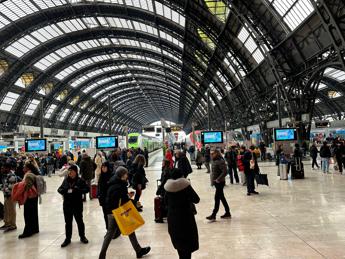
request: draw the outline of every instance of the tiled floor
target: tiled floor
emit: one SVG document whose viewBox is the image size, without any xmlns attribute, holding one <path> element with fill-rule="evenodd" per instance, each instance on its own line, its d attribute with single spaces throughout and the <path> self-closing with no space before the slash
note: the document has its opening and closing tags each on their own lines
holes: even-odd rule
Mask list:
<svg viewBox="0 0 345 259">
<path fill-rule="evenodd" d="M 311 171 L 309 162 L 305 162 L 306 180 L 280 181 L 276 174 L 276 168 L 273 163 L 267 163 L 261 164 L 262 171 L 269 174 L 270 187 L 261 186 L 257 189 L 261 195 L 246 197 L 246 188 L 238 184 L 225 187 L 226 196 L 230 204 L 233 217 L 231 220 L 218 220 L 213 223 L 209 223 L 204 219 L 212 211 L 214 190 L 209 185 L 209 177 L 204 170 L 195 170 L 190 178 L 194 187 L 200 196 L 201 202 L 197 207 L 198 213 L 196 217 L 200 236 L 200 250 L 193 254 L 193 258 L 217 259 L 238 258 L 345 258 L 345 177 L 338 174 L 322 175 L 320 171 Z M 64 239 L 64 222 L 62 210 L 62 200 L 56 190 L 63 179 L 57 177 L 48 178 L 48 193 L 43 198 L 43 204 L 39 206 L 40 224 L 40 234 L 27 239 L 19 241 L 17 237 L 23 229 L 23 208 L 18 209 L 18 231 L 5 234 L 0 233 L 0 258 L 7 259 L 58 259 L 97 258 L 100 250 L 105 230 L 101 209 L 96 200 L 86 202 L 84 208 L 84 218 L 86 225 L 86 232 L 90 243 L 86 245 L 80 244 L 75 225 L 72 244 L 65 249 L 59 248 Z M 156 180 L 160 174 L 161 157 L 160 153 L 151 159 L 152 163 L 147 172 L 150 183 L 148 187 L 144 192 L 142 202 L 144 206 L 143 216 L 147 223 L 137 233 L 138 239 L 142 245 L 148 245 L 152 246 L 152 251 L 147 258 L 168 259 L 178 258 L 171 244 L 166 224 L 154 224 L 153 200 L 156 189 Z M 136 258 L 128 238 L 122 237 L 111 243 L 108 253 L 108 258 Z"/>
</svg>

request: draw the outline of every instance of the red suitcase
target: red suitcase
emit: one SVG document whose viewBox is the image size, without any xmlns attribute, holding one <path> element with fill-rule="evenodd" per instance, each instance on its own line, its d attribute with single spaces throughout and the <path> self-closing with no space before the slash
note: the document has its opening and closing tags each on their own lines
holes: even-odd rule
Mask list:
<svg viewBox="0 0 345 259">
<path fill-rule="evenodd" d="M 92 186 L 91 184 L 91 197 L 94 199 L 98 198 L 97 195 L 97 185 L 93 184 Z"/>
<path fill-rule="evenodd" d="M 158 196 L 156 197 L 155 197 L 154 201 L 154 205 L 155 219 L 163 219 L 163 215 L 162 214 L 163 210 L 162 208 L 163 202 L 163 198 L 159 196 Z"/>
</svg>

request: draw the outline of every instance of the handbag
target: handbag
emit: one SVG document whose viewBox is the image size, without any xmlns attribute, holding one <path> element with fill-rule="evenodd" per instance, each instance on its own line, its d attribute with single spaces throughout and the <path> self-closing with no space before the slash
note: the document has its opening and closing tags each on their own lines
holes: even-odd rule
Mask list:
<svg viewBox="0 0 345 259">
<path fill-rule="evenodd" d="M 255 175 L 255 178 L 258 186 L 259 184 L 261 185 L 265 185 L 269 186 L 267 174 L 263 174 L 259 173 Z"/>
<path fill-rule="evenodd" d="M 122 235 L 129 235 L 133 233 L 137 229 L 143 225 L 145 224 L 145 222 L 141 216 L 131 200 L 121 206 L 121 198 L 119 202 L 119 207 L 116 209 L 112 210 L 113 215 L 116 221 Z"/>
</svg>

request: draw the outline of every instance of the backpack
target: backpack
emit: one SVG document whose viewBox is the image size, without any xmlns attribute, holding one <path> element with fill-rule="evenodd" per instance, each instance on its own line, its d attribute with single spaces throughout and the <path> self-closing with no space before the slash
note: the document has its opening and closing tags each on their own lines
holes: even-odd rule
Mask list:
<svg viewBox="0 0 345 259">
<path fill-rule="evenodd" d="M 39 196 L 46 193 L 47 189 L 46 182 L 44 178 L 42 177 L 44 176 L 36 176 L 36 178 L 37 192 Z"/>
</svg>

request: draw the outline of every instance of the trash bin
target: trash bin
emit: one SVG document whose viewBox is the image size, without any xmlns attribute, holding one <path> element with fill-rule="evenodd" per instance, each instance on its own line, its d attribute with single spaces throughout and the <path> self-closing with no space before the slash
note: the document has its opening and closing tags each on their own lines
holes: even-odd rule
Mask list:
<svg viewBox="0 0 345 259">
<path fill-rule="evenodd" d="M 282 164 L 280 164 L 279 167 L 280 171 L 279 169 L 280 173 L 280 180 L 287 180 L 288 178 L 288 164 L 286 163 Z"/>
</svg>

